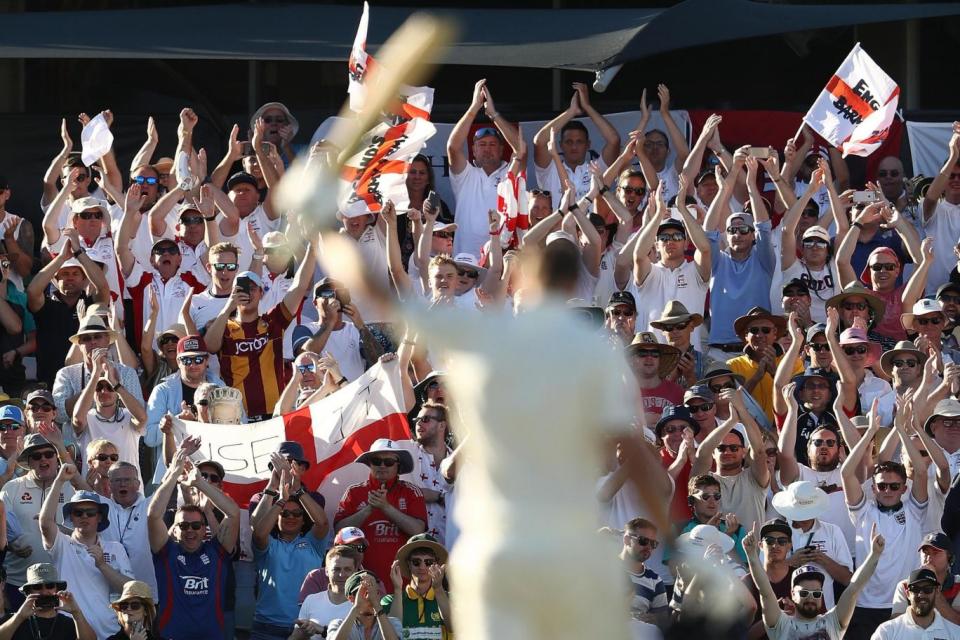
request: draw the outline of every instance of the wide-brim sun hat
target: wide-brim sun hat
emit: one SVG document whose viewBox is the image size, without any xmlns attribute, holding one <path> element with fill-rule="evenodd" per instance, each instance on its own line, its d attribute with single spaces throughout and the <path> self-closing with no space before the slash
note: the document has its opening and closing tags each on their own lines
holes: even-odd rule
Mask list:
<svg viewBox="0 0 960 640">
<path fill-rule="evenodd" d="M 73 494 L 69 500 L 62 505 L 63 527 L 67 529 L 73 529 L 71 518 L 71 509 L 78 504 L 89 503 L 97 507 L 100 514 L 97 530 L 99 533 L 105 530 L 110 526 L 109 515 L 109 505 L 101 500 L 100 496 L 96 492 L 84 490 L 78 490 Z"/>
<path fill-rule="evenodd" d="M 422 549 L 432 552 L 436 557 L 438 562 L 442 565 L 447 563 L 448 555 L 446 548 L 441 545 L 434 537 L 425 533 L 412 536 L 397 552 L 396 559 L 398 561 L 401 572 L 405 577 L 409 578 L 410 571 L 407 566 L 409 557 L 413 552 Z"/>
<path fill-rule="evenodd" d="M 780 315 L 775 315 L 765 308 L 757 306 L 750 309 L 746 315 L 738 317 L 734 322 L 734 331 L 741 339 L 745 339 L 745 335 L 750 324 L 755 321 L 762 320 L 768 321 L 773 324 L 777 331 L 777 338 L 786 335 L 787 322 L 785 317 Z"/>
<path fill-rule="evenodd" d="M 275 101 L 265 103 L 256 110 L 251 117 L 250 122 L 250 130 L 253 131 L 257 121 L 268 109 L 275 108 L 284 112 L 288 124 L 292 130 L 292 134 L 291 138 L 296 136 L 299 130 L 299 122 L 292 114 L 288 107 L 280 102 Z"/>
<path fill-rule="evenodd" d="M 733 549 L 734 543 L 733 539 L 729 536 L 719 531 L 715 526 L 702 524 L 694 527 L 688 532 L 681 535 L 677 538 L 677 543 L 681 549 L 688 552 L 692 551 L 702 553 L 711 545 L 715 544 L 719 546 L 721 550 L 724 554 L 728 553 Z"/>
<path fill-rule="evenodd" d="M 899 341 L 892 349 L 884 353 L 879 360 L 881 369 L 887 376 L 892 376 L 892 361 L 899 355 L 910 354 L 917 358 L 918 362 L 917 366 L 922 368 L 928 358 L 928 355 L 919 350 L 913 342 L 907 341 Z"/>
<path fill-rule="evenodd" d="M 783 490 L 774 495 L 771 502 L 775 510 L 790 521 L 805 521 L 821 517 L 829 507 L 829 496 L 813 482 L 805 481 L 798 481 L 790 484 Z"/>
<path fill-rule="evenodd" d="M 412 455 L 409 451 L 398 447 L 394 441 L 386 438 L 382 438 L 375 441 L 369 450 L 356 458 L 354 462 L 370 466 L 370 459 L 379 454 L 391 454 L 397 456 L 399 461 L 399 475 L 401 475 L 412 472 L 414 468 L 414 463 Z"/>
<path fill-rule="evenodd" d="M 659 377 L 663 378 L 675 368 L 680 358 L 681 354 L 680 350 L 670 345 L 660 343 L 655 334 L 651 332 L 641 332 L 636 334 L 626 350 L 628 355 L 632 355 L 641 350 L 653 348 L 658 350 L 660 354 L 660 361 L 658 369 L 658 373 Z"/>
</svg>

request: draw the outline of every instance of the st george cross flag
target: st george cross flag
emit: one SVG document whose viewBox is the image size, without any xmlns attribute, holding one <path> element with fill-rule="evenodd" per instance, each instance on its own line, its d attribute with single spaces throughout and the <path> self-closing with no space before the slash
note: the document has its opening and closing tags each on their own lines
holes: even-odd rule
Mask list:
<svg viewBox="0 0 960 640">
<path fill-rule="evenodd" d="M 497 187 L 497 211 L 500 216 L 501 222 L 500 238 L 501 246 L 505 249 L 518 246 L 525 230 L 529 228 L 528 203 L 526 188 L 526 173 L 524 169 L 518 172 L 508 171 L 506 179 L 500 181 Z"/>
<path fill-rule="evenodd" d="M 851 155 L 867 156 L 879 147 L 887 135 L 896 113 L 899 96 L 899 87 L 870 57 L 857 43 L 826 86 L 824 90 L 805 116 L 804 121 L 815 131 L 836 147 L 842 149 L 844 156 Z"/>
<path fill-rule="evenodd" d="M 340 175 L 339 212 L 346 217 L 352 217 L 379 212 L 386 200 L 392 200 L 398 212 L 402 213 L 410 207 L 406 184 L 406 175 L 412 160 L 422 150 L 428 139 L 436 133 L 436 129 L 429 119 L 432 108 L 434 90 L 429 87 L 403 87 L 410 92 L 402 95 L 385 119 L 363 135 L 358 152 L 345 162 Z"/>
<path fill-rule="evenodd" d="M 378 437 L 404 441 L 410 438 L 403 398 L 398 360 L 376 364 L 351 383 L 328 397 L 283 416 L 247 425 L 219 425 L 175 420 L 175 438 L 179 443 L 185 435 L 199 436 L 202 441 L 201 449 L 192 456 L 194 464 L 210 458 L 223 465 L 225 472 L 224 490 L 243 507 L 250 498 L 265 487 L 271 473 L 268 466 L 270 454 L 281 441 L 295 441 L 301 444 L 310 466 L 302 478 L 303 483 L 309 490 L 319 490 L 326 500 L 328 515 L 334 512 L 347 486 L 368 477 L 369 471 L 364 465 L 354 464 L 355 458 L 367 450 Z"/>
</svg>

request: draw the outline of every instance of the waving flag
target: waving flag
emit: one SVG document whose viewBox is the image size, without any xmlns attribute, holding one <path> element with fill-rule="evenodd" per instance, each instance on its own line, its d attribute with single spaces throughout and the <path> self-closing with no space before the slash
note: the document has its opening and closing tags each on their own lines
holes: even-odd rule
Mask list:
<svg viewBox="0 0 960 640">
<path fill-rule="evenodd" d="M 362 15 L 348 61 L 348 92 L 350 99 L 350 109 L 355 112 L 361 111 L 366 97 L 366 90 L 365 81 L 375 65 L 375 59 L 366 53 L 366 43 L 369 19 L 369 3 L 364 2 Z"/>
<path fill-rule="evenodd" d="M 410 90 L 409 94 L 401 96 L 386 115 L 386 119 L 365 134 L 357 153 L 345 162 L 340 176 L 339 211 L 345 218 L 379 212 L 386 200 L 392 200 L 398 212 L 403 212 L 410 206 L 406 186 L 406 176 L 411 162 L 436 132 L 436 128 L 429 120 L 432 108 L 434 90 L 429 87 L 404 87 Z"/>
<path fill-rule="evenodd" d="M 803 120 L 828 141 L 842 150 L 844 156 L 853 155 L 866 156 L 876 150 L 887 136 L 896 113 L 899 96 L 899 87 L 870 57 L 857 43 L 805 116 Z"/>
<path fill-rule="evenodd" d="M 317 489 L 324 495 L 329 513 L 333 513 L 346 487 L 368 477 L 370 471 L 364 466 L 352 462 L 378 438 L 410 439 L 404 407 L 398 360 L 375 365 L 347 386 L 320 401 L 300 408 L 292 413 L 262 422 L 245 425 L 219 425 L 175 420 L 175 432 L 178 443 L 186 435 L 201 436 L 202 448 L 192 457 L 195 463 L 208 458 L 222 464 L 226 473 L 223 489 L 241 505 L 247 505 L 251 496 L 265 488 L 271 473 L 267 466 L 270 454 L 282 440 L 295 441 L 301 444 L 310 466 L 303 478 L 304 485 L 311 490 Z"/>
<path fill-rule="evenodd" d="M 508 171 L 506 179 L 500 181 L 497 187 L 497 211 L 502 220 L 500 235 L 501 246 L 505 249 L 518 246 L 524 231 L 529 228 L 528 203 L 526 188 L 526 173 L 524 169 L 518 172 Z"/>
</svg>

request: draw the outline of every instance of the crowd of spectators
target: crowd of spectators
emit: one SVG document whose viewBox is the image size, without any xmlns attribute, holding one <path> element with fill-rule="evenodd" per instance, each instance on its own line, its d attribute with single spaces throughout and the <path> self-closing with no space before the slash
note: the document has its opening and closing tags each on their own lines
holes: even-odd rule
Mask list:
<svg viewBox="0 0 960 640">
<path fill-rule="evenodd" d="M 960 638 L 959 576 L 960 488 L 960 123 L 955 124 L 940 173 L 915 194 L 898 157 L 882 158 L 872 182 L 853 185 L 844 159 L 805 127 L 781 149 L 724 146 L 721 116 L 711 116 L 689 145 L 671 114 L 671 91 L 662 85 L 625 141 L 594 105 L 587 85 L 574 83 L 569 106 L 535 134 L 528 193 L 529 227 L 506 240 L 497 187 L 528 163 L 520 128 L 495 107 L 492 88 L 481 79 L 447 142 L 453 203 L 438 198 L 432 161 L 419 155 L 407 170 L 408 209 L 387 202 L 378 214 L 340 215 L 342 237 L 354 241 L 369 273 L 399 301 L 420 301 L 461 314 L 522 314 L 531 306 L 523 287 L 524 255 L 549 251 L 576 282 L 565 305 L 629 365 L 623 389 L 634 432 L 662 465 L 646 469 L 647 486 L 631 485 L 627 447 L 612 441 L 596 474 L 595 502 L 573 507 L 595 515 L 599 550 L 620 544 L 623 620 L 635 638 L 656 638 L 691 630 L 732 638 Z M 457 543 L 457 477 L 464 450 L 455 394 L 445 385 L 450 356 L 371 298 L 331 277 L 315 223 L 275 202 L 274 191 L 298 153 L 314 156 L 334 146 L 325 140 L 305 148 L 297 119 L 284 104 L 272 101 L 232 130 L 221 160 L 208 172 L 217 150 L 195 148 L 192 137 L 199 118 L 189 107 L 180 111 L 174 156 L 155 158 L 161 137 L 151 117 L 145 142 L 125 170 L 111 149 L 89 166 L 81 160 L 65 119 L 59 131 L 63 144 L 44 175 L 40 212 L 6 210 L 14 186 L 0 176 L 0 386 L 0 545 L 4 548 L 1 640 L 8 638 L 217 638 L 452 639 L 458 586 L 448 576 L 448 551 Z M 178 436 L 176 419 L 212 424 L 256 423 L 337 394 L 375 364 L 398 360 L 410 440 L 379 439 L 355 460 L 370 471 L 332 506 L 304 478 L 311 464 L 299 442 L 282 442 L 272 455 L 269 485 L 243 509 L 225 490 L 222 462 L 195 457 L 203 438 Z M 640 495 L 651 493 L 670 510 L 664 524 Z M 659 108 L 666 130 L 650 129 L 652 108 Z M 591 140 L 581 117 L 590 119 L 603 140 Z M 548 441 L 551 424 L 528 425 Z M 39 254 L 32 219 L 40 219 Z"/>
</svg>

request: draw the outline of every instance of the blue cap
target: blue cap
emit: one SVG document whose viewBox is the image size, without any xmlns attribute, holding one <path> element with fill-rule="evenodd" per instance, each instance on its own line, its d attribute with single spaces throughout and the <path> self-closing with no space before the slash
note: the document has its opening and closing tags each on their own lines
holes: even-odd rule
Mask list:
<svg viewBox="0 0 960 640">
<path fill-rule="evenodd" d="M 0 408 L 0 421 L 13 421 L 21 425 L 25 424 L 24 414 L 20 408 L 14 405 L 5 405 Z"/>
<path fill-rule="evenodd" d="M 700 429 L 700 425 L 693 419 L 692 414 L 688 408 L 682 405 L 674 405 L 666 407 L 662 412 L 661 416 L 655 427 L 655 433 L 657 437 L 662 437 L 662 431 L 667 422 L 674 420 L 683 420 L 688 424 L 695 434 L 699 433 Z"/>
<path fill-rule="evenodd" d="M 293 328 L 292 337 L 292 350 L 295 355 L 297 354 L 302 346 L 313 337 L 313 334 L 309 327 L 302 325 L 298 325 Z"/>
<path fill-rule="evenodd" d="M 251 271 L 244 271 L 237 274 L 236 279 L 245 278 L 250 280 L 259 287 L 263 289 L 263 283 L 261 277 L 255 273 Z"/>
</svg>

